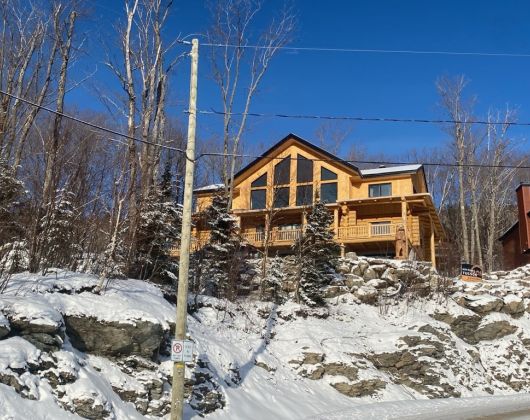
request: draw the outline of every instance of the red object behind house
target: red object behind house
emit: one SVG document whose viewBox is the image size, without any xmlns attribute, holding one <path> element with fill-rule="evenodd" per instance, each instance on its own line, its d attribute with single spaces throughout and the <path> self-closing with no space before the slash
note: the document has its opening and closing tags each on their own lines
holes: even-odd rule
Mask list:
<svg viewBox="0 0 530 420">
<path fill-rule="evenodd" d="M 498 239 L 502 242 L 503 250 L 504 269 L 512 269 L 526 264 L 530 264 L 530 182 L 520 183 L 516 190 L 518 209 L 518 221 Z"/>
</svg>

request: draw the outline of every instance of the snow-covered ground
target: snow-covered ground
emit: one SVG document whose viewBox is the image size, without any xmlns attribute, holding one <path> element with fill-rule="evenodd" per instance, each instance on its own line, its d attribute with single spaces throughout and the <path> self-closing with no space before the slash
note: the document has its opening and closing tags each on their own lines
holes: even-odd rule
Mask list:
<svg viewBox="0 0 530 420">
<path fill-rule="evenodd" d="M 188 388 L 194 390 L 186 409 L 186 418 L 201 419 L 201 411 L 209 419 L 372 419 L 468 418 L 530 409 L 530 363 L 530 315 L 525 310 L 530 296 L 525 287 L 513 280 L 500 288 L 495 285 L 464 286 L 450 297 L 435 297 L 412 300 L 386 300 L 384 304 L 370 305 L 360 303 L 353 294 L 344 294 L 328 300 L 328 309 L 312 309 L 290 302 L 278 305 L 248 299 L 233 303 L 206 297 L 199 298 L 198 308 L 188 319 L 190 336 L 195 342 L 195 362 L 187 365 Z M 0 419 L 67 419 L 96 412 L 93 418 L 125 419 L 167 417 L 172 363 L 165 352 L 175 309 L 156 286 L 135 280 L 114 281 L 102 297 L 91 292 L 98 279 L 89 275 L 62 272 L 44 277 L 26 274 L 15 275 L 5 295 L 0 295 L 0 330 L 12 329 L 0 341 Z M 160 351 L 153 353 L 154 362 L 147 356 L 152 342 L 141 334 L 139 344 L 108 348 L 95 347 L 83 352 L 73 346 L 78 343 L 68 333 L 82 320 L 92 320 L 82 328 L 94 328 L 103 337 L 122 332 L 133 334 L 140 328 L 159 326 Z M 40 350 L 40 343 L 63 331 L 59 348 Z M 461 398 L 431 399 L 441 396 L 456 396 Z"/>
</svg>

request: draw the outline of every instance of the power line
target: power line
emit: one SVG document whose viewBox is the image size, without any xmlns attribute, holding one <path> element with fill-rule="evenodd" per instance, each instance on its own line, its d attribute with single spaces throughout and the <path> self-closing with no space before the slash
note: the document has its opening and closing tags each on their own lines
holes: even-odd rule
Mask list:
<svg viewBox="0 0 530 420">
<path fill-rule="evenodd" d="M 146 140 L 136 138 L 112 129 L 69 115 L 35 103 L 34 102 L 0 90 L 0 94 L 2 94 L 30 105 L 65 118 L 98 130 L 109 133 L 141 143 L 151 145 L 181 153 L 187 158 L 185 151 L 175 147 L 157 144 Z M 491 168 L 520 169 L 530 169 L 530 166 L 504 165 L 465 164 L 434 162 L 426 162 L 422 163 L 416 162 L 367 161 L 355 160 L 346 160 L 338 158 L 328 159 L 309 159 L 313 161 L 360 164 L 395 165 L 416 165 L 450 167 L 468 167 Z M 283 158 L 272 156 L 258 156 L 256 155 L 207 152 L 199 154 L 195 160 L 196 161 L 205 156 L 220 157 L 234 157 L 255 159 L 262 158 L 272 160 L 282 160 Z M 299 116 L 303 118 L 315 118 L 338 119 L 343 117 L 309 116 Z M 199 113 L 205 113 L 222 115 L 225 113 L 214 111 L 196 111 Z M 248 115 L 261 117 L 269 115 L 265 114 L 249 113 Z M 414 120 L 414 122 L 434 122 L 434 120 Z M 271 116 L 280 116 L 288 118 L 294 117 L 281 114 L 270 115 Z M 512 125 L 530 125 L 530 123 L 509 123 Z M 106 139 L 124 145 L 116 139 L 110 138 Z M 398 120 L 405 122 L 413 122 L 413 120 Z M 438 122 L 459 122 L 457 121 L 445 121 L 441 120 Z M 488 123 L 491 124 L 505 124 L 498 122 Z M 298 158 L 290 158 L 293 160 L 298 160 Z M 233 114 L 231 115 L 242 115 L 244 114 Z"/>
<path fill-rule="evenodd" d="M 32 106 L 62 117 L 101 131 L 113 134 L 140 143 L 146 144 L 181 153 L 185 155 L 185 152 L 181 149 L 175 147 L 159 144 L 146 140 L 140 139 L 112 129 L 104 127 L 62 112 L 59 112 L 48 107 L 41 105 L 29 100 L 7 92 L 0 90 L 0 94 L 10 97 Z M 107 139 L 110 141 L 121 143 L 115 139 Z"/>
<path fill-rule="evenodd" d="M 335 47 L 300 47 L 255 45 L 247 44 L 241 45 L 237 44 L 217 43 L 210 43 L 204 42 L 200 45 L 218 48 L 253 49 L 272 50 L 270 49 L 298 52 L 332 52 L 355 53 L 393 54 L 426 55 L 472 56 L 487 57 L 530 58 L 530 53 L 505 53 L 465 51 L 451 51 L 429 50 L 402 50 L 380 49 L 343 48 Z M 178 42 L 184 44 L 190 44 L 190 42 L 185 40 L 179 40 Z"/>
<path fill-rule="evenodd" d="M 331 158 L 323 159 L 319 158 L 291 157 L 287 157 L 291 160 L 309 160 L 315 162 L 328 162 L 355 164 L 397 165 L 405 166 L 408 165 L 415 165 L 447 167 L 463 167 L 486 168 L 515 169 L 530 169 L 530 166 L 516 165 L 497 165 L 465 163 L 461 164 L 455 163 L 431 162 L 413 162 L 393 161 L 351 160 L 336 158 Z M 222 153 L 210 152 L 201 153 L 197 159 L 207 156 L 218 157 L 230 157 L 256 159 L 278 160 L 280 161 L 286 159 L 286 157 L 259 155 Z"/>
<path fill-rule="evenodd" d="M 207 115 L 228 115 L 241 117 L 244 116 L 274 118 L 301 119 L 344 120 L 362 122 L 376 122 L 399 123 L 435 124 L 465 124 L 488 125 L 530 126 L 530 122 L 514 122 L 498 121 L 476 120 L 463 120 L 441 119 L 407 118 L 377 117 L 345 116 L 315 115 L 293 114 L 265 113 L 247 112 L 249 113 L 228 113 L 211 109 L 212 110 L 198 110 L 197 113 Z"/>
</svg>

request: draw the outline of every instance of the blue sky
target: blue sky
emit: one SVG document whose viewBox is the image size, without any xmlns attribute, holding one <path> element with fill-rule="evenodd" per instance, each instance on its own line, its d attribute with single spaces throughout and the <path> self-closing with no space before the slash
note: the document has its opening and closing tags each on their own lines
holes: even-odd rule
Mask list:
<svg viewBox="0 0 530 420">
<path fill-rule="evenodd" d="M 519 121 L 530 121 L 530 58 L 450 56 L 320 52 L 282 52 L 275 59 L 252 106 L 252 111 L 267 113 L 374 116 L 405 118 L 438 118 L 444 115 L 438 104 L 435 82 L 438 76 L 464 74 L 470 79 L 467 93 L 477 95 L 476 114 L 483 115 L 490 108 L 504 108 L 508 104 L 519 109 Z M 508 0 L 430 1 L 304 1 L 293 1 L 298 17 L 298 27 L 293 46 L 380 49 L 530 53 L 530 2 Z M 79 78 L 93 70 L 97 64 L 98 71 L 89 83 L 69 94 L 69 104 L 81 109 L 102 109 L 92 87 L 115 88 L 115 82 L 101 63 L 104 57 L 101 39 L 112 45 L 111 27 L 122 11 L 122 1 L 95 0 L 90 19 L 83 24 L 83 30 L 89 35 L 86 47 L 88 54 L 75 67 L 73 75 Z M 354 144 L 361 144 L 369 153 L 400 156 L 410 150 L 439 146 L 448 140 L 441 126 L 366 122 L 354 124 L 352 132 L 343 146 L 343 154 Z M 252 119 L 245 142 L 258 148 L 269 145 L 291 131 L 312 141 L 319 122 L 287 119 Z M 205 1 L 176 1 L 167 37 L 205 32 L 208 22 Z M 210 77 L 206 46 L 200 50 L 198 105 L 200 109 L 220 108 L 219 94 Z M 186 60 L 177 68 L 173 78 L 172 100 L 174 114 L 179 115 L 187 102 L 190 63 Z M 220 133 L 222 120 L 214 116 L 200 116 L 198 121 L 199 133 L 204 138 Z M 265 22 L 283 2 L 276 0 L 266 0 L 261 18 Z M 513 129 L 523 149 L 528 150 L 529 129 Z"/>
</svg>

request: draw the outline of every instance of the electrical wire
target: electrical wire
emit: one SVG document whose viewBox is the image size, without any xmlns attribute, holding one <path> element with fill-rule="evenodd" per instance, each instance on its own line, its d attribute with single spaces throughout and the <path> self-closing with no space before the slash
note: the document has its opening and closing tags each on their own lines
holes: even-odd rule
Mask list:
<svg viewBox="0 0 530 420">
<path fill-rule="evenodd" d="M 106 127 L 101 126 L 96 124 L 62 112 L 59 112 L 48 107 L 41 105 L 29 100 L 7 92 L 0 90 L 0 94 L 4 95 L 45 111 L 93 128 L 102 131 L 122 137 L 133 141 L 166 149 L 181 153 L 186 154 L 184 150 L 175 147 L 159 144 L 146 140 L 137 138 Z M 116 138 L 107 140 L 117 142 Z"/>
<path fill-rule="evenodd" d="M 181 153 L 188 159 L 186 152 L 184 150 L 170 146 L 157 144 L 146 140 L 136 138 L 112 129 L 89 122 L 65 113 L 59 112 L 50 108 L 34 103 L 34 102 L 0 90 L 0 94 L 2 94 L 30 105 L 65 118 L 101 131 L 109 133 L 141 143 L 151 145 Z M 308 159 L 314 161 L 359 164 L 396 165 L 419 165 L 430 166 L 453 167 L 503 168 L 508 169 L 530 169 L 530 166 L 512 165 L 498 165 L 476 164 L 465 163 L 461 164 L 455 163 L 431 162 L 425 162 L 421 163 L 415 162 L 370 161 L 358 160 L 345 160 L 338 158 L 320 159 Z M 219 157 L 231 157 L 255 159 L 261 158 L 272 160 L 283 160 L 284 158 L 273 156 L 222 153 L 210 152 L 201 153 L 195 158 L 195 162 L 206 156 Z M 116 139 L 108 138 L 107 140 L 123 144 Z M 222 112 L 211 111 L 210 113 L 222 115 Z M 266 116 L 266 114 L 249 114 L 247 115 L 262 116 Z M 290 158 L 293 160 L 298 160 L 298 158 Z M 524 125 L 530 125 L 530 123 L 524 123 Z M 202 113 L 205 111 L 196 111 Z M 283 114 L 275 114 L 279 116 Z"/>
<path fill-rule="evenodd" d="M 395 54 L 424 55 L 438 55 L 461 56 L 496 57 L 523 58 L 530 58 L 530 53 L 506 53 L 463 51 L 450 51 L 428 50 L 402 50 L 380 49 L 343 48 L 331 47 L 301 47 L 254 45 L 246 45 L 202 42 L 201 45 L 210 47 L 219 48 L 254 49 L 270 50 L 271 49 L 298 52 L 332 52 L 355 53 Z M 182 40 L 178 40 L 179 43 L 189 45 L 191 41 Z"/>
<path fill-rule="evenodd" d="M 254 112 L 242 113 L 228 113 L 212 109 L 210 110 L 198 110 L 196 114 L 211 115 L 228 115 L 240 117 L 244 116 L 274 118 L 301 119 L 344 120 L 362 122 L 377 122 L 400 123 L 435 124 L 453 124 L 498 125 L 521 126 L 530 127 L 530 122 L 516 122 L 498 121 L 476 120 L 463 120 L 441 119 L 398 118 L 386 117 L 371 117 L 349 116 L 310 115 L 299 114 L 259 113 Z M 187 113 L 190 111 L 183 111 Z"/>
<path fill-rule="evenodd" d="M 415 165 L 449 167 L 463 167 L 486 168 L 515 169 L 530 169 L 530 166 L 520 165 L 498 165 L 465 163 L 461 164 L 455 163 L 431 162 L 414 162 L 392 161 L 352 160 L 336 158 L 321 159 L 321 158 L 287 157 L 291 160 L 307 160 L 315 162 L 324 162 L 328 163 L 333 162 L 337 163 L 385 165 L 398 165 L 402 166 Z M 286 157 L 282 157 L 266 155 L 260 155 L 221 153 L 207 152 L 205 153 L 201 153 L 197 159 L 207 156 L 218 157 L 229 157 L 255 159 L 280 160 L 279 161 L 286 159 Z M 386 169 L 392 169 L 391 167 Z"/>
</svg>

